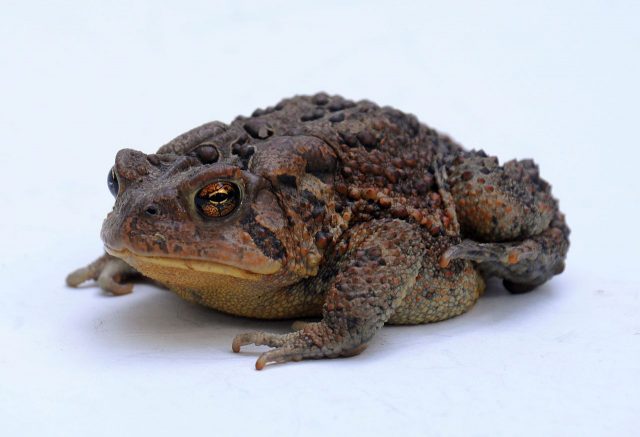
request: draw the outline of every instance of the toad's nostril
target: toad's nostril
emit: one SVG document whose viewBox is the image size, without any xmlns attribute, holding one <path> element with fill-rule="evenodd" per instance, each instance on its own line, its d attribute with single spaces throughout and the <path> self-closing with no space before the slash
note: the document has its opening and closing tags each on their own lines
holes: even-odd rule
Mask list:
<svg viewBox="0 0 640 437">
<path fill-rule="evenodd" d="M 150 205 L 146 208 L 145 213 L 148 215 L 153 216 L 158 214 L 159 212 L 159 210 L 157 206 L 155 205 Z"/>
</svg>

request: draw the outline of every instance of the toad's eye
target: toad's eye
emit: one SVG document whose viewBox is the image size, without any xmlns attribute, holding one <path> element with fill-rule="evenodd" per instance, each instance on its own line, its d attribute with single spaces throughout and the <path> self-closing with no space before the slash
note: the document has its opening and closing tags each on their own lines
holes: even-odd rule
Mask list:
<svg viewBox="0 0 640 437">
<path fill-rule="evenodd" d="M 240 202 L 240 189 L 235 183 L 220 181 L 209 184 L 198 191 L 195 197 L 195 204 L 200 213 L 207 217 L 222 217 L 227 215 L 234 211 Z"/>
<path fill-rule="evenodd" d="M 109 190 L 114 197 L 117 197 L 119 190 L 119 184 L 116 173 L 114 168 L 112 168 L 109 172 L 107 180 Z"/>
</svg>

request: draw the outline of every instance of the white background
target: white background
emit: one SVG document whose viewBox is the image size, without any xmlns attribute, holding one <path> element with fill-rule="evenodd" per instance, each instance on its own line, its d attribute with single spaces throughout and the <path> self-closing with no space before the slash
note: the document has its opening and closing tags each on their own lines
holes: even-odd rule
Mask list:
<svg viewBox="0 0 640 437">
<path fill-rule="evenodd" d="M 5 435 L 380 435 L 636 435 L 640 426 L 640 282 L 638 278 L 640 44 L 639 1 L 459 2 L 422 2 L 158 2 L 0 2 L 0 277 L 0 434 Z M 448 133 L 468 147 L 484 148 L 502 159 L 534 157 L 555 190 L 573 233 L 566 272 L 532 293 L 513 297 L 495 283 L 469 314 L 434 325 L 384 328 L 360 357 L 270 366 L 260 373 L 252 369 L 260 347 L 232 355 L 229 345 L 234 334 L 254 328 L 285 333 L 290 322 L 254 321 L 227 316 L 183 302 L 170 292 L 148 285 L 137 286 L 133 295 L 115 298 L 90 285 L 78 290 L 64 287 L 65 274 L 100 255 L 99 227 L 113 200 L 106 187 L 106 176 L 118 148 L 131 147 L 150 153 L 177 134 L 209 120 L 227 121 L 288 96 L 321 90 L 393 105 Z"/>
</svg>

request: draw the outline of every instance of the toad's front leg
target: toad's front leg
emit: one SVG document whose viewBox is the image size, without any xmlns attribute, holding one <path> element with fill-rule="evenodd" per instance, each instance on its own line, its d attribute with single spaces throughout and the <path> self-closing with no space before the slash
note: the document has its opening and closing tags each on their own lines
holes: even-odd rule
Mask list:
<svg viewBox="0 0 640 437">
<path fill-rule="evenodd" d="M 398 220 L 381 220 L 376 222 L 362 224 L 349 231 L 336 250 L 337 268 L 328 292 L 323 309 L 323 318 L 320 322 L 307 324 L 299 331 L 282 335 L 260 332 L 240 334 L 233 340 L 233 352 L 239 352 L 241 347 L 249 344 L 266 345 L 276 348 L 262 354 L 256 362 L 256 368 L 260 371 L 267 363 L 294 361 L 304 359 L 355 355 L 362 351 L 378 329 L 387 321 L 408 291 L 413 287 L 424 256 L 425 250 L 419 230 L 414 225 Z"/>
<path fill-rule="evenodd" d="M 66 279 L 67 286 L 76 287 L 88 280 L 95 280 L 102 289 L 115 295 L 123 295 L 132 292 L 133 285 L 128 281 L 141 275 L 137 271 L 120 259 L 105 253 L 105 254 L 86 266 L 78 269 L 69 274 Z"/>
</svg>

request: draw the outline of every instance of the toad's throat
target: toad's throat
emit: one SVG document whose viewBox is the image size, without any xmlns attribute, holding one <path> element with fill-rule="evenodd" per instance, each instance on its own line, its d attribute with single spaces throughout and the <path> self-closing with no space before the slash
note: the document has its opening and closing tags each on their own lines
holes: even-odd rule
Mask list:
<svg viewBox="0 0 640 437">
<path fill-rule="evenodd" d="M 123 260 L 135 268 L 141 265 L 153 265 L 153 266 L 185 270 L 185 273 L 191 271 L 208 274 L 229 276 L 242 279 L 257 281 L 263 279 L 265 275 L 274 274 L 280 269 L 280 266 L 275 266 L 263 269 L 259 271 L 252 271 L 221 263 L 211 261 L 152 256 L 137 254 L 127 249 L 117 250 L 105 245 L 105 251 L 111 255 Z"/>
</svg>

